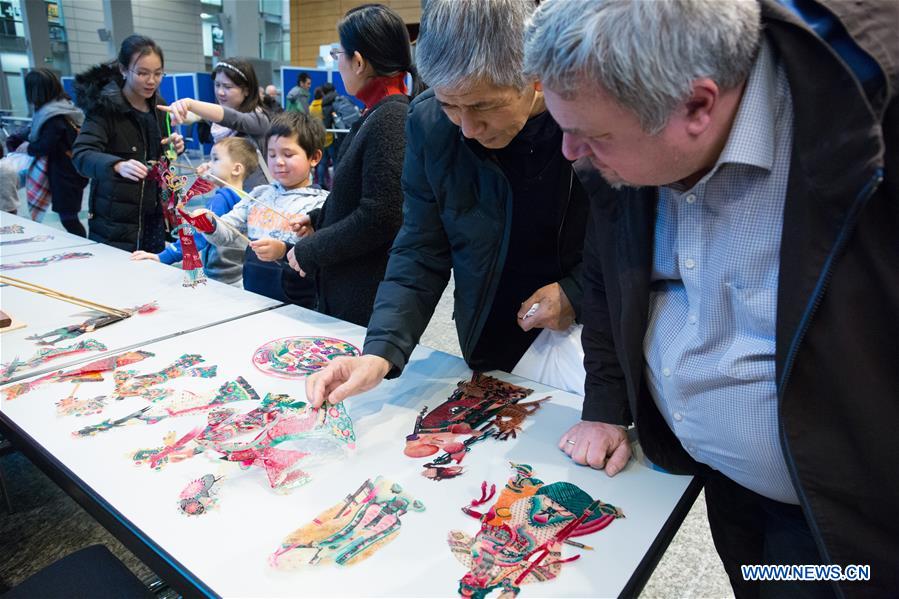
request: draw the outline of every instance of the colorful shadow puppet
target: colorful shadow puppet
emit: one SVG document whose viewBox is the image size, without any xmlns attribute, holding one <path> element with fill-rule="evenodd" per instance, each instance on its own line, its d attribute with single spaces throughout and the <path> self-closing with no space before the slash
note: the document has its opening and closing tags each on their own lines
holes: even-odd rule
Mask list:
<svg viewBox="0 0 899 599">
<path fill-rule="evenodd" d="M 593 499 L 577 486 L 566 482 L 546 484 L 533 476 L 532 468 L 525 464 L 511 464 L 515 472 L 490 508 L 483 513 L 473 509 L 489 502 L 495 496 L 495 484 L 487 494 L 487 484 L 483 483 L 481 497 L 462 509 L 467 514 L 480 520 L 481 527 L 474 537 L 462 531 L 451 531 L 448 536 L 448 543 L 454 555 L 469 570 L 460 581 L 458 591 L 461 596 L 482 599 L 497 589 L 503 597 L 515 597 L 520 591 L 520 585 L 549 580 L 557 577 L 563 564 L 575 561 L 579 556 L 562 559 L 561 545 L 569 539 L 598 531 L 624 515 L 619 508 Z"/>
<path fill-rule="evenodd" d="M 295 569 L 335 563 L 341 566 L 353 565 L 367 559 L 387 543 L 395 539 L 401 530 L 402 518 L 408 511 L 421 512 L 425 510 L 424 504 L 403 491 L 402 487 L 379 476 L 373 482 L 370 478 L 345 499 L 320 514 L 310 522 L 289 535 L 270 559 L 272 566 L 281 569 Z"/>
<path fill-rule="evenodd" d="M 18 372 L 37 368 L 42 365 L 57 359 L 91 351 L 106 351 L 107 347 L 99 341 L 92 339 L 86 339 L 65 347 L 43 347 L 28 359 L 23 361 L 16 357 L 11 362 L 0 365 L 0 384 L 5 384 Z"/>
<path fill-rule="evenodd" d="M 88 319 L 80 323 L 55 329 L 46 333 L 29 336 L 25 339 L 36 341 L 38 345 L 53 345 L 61 341 L 76 338 L 82 335 L 124 320 L 134 314 L 149 314 L 155 312 L 158 308 L 156 301 L 124 310 L 129 316 L 123 316 L 93 311 L 86 313 Z M 54 338 L 49 340 L 46 338 Z"/>
<path fill-rule="evenodd" d="M 359 349 L 347 342 L 337 339 L 325 337 L 288 337 L 268 342 L 257 349 L 253 356 L 253 363 L 262 373 L 281 378 L 302 378 L 325 367 L 335 358 L 343 356 L 356 356 L 360 354 Z"/>
</svg>

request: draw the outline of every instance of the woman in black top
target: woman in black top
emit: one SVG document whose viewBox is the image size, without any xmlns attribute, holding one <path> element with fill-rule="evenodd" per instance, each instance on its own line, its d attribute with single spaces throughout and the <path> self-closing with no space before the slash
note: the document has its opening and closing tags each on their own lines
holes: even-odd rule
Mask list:
<svg viewBox="0 0 899 599">
<path fill-rule="evenodd" d="M 405 124 L 409 101 L 404 80 L 408 72 L 417 81 L 412 59 L 408 33 L 402 20 L 395 12 L 383 5 L 369 4 L 348 11 L 338 26 L 341 47 L 332 51 L 348 93 L 362 101 L 366 107 L 361 119 L 355 123 L 341 144 L 331 192 L 323 206 L 295 220 L 294 229 L 304 236 L 286 256 L 299 275 L 313 277 L 316 283 L 318 311 L 364 326 L 370 319 L 378 286 L 385 273 L 390 248 L 402 222 L 403 193 L 401 183 L 405 145 Z"/>
<path fill-rule="evenodd" d="M 157 108 L 163 103 L 158 94 L 158 87 L 164 75 L 162 51 L 154 41 L 144 36 L 132 35 L 124 40 L 116 61 L 99 65 L 77 76 L 75 82 L 76 102 L 86 113 L 85 121 L 73 147 L 73 161 L 80 174 L 91 178 L 89 238 L 129 251 L 140 250 L 159 254 L 165 247 L 165 227 L 157 182 L 147 179 L 151 160 L 157 160 L 171 142 L 177 154 L 183 152 L 184 142 L 180 134 L 164 135 L 167 130 L 165 113 Z"/>
<path fill-rule="evenodd" d="M 68 232 L 86 238 L 86 232 L 78 217 L 87 180 L 80 176 L 72 164 L 72 146 L 84 119 L 82 111 L 76 108 L 65 93 L 57 76 L 49 69 L 37 68 L 28 73 L 25 78 L 26 100 L 35 107 L 27 148 L 28 155 L 47 159 L 47 171 L 53 211 L 58 214 L 61 222 Z"/>
</svg>

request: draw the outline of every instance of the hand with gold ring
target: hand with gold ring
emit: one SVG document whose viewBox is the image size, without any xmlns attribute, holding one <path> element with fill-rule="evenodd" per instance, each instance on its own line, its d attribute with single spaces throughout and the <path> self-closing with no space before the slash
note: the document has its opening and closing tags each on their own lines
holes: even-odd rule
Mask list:
<svg viewBox="0 0 899 599">
<path fill-rule="evenodd" d="M 599 422 L 581 421 L 566 432 L 562 437 L 559 443 L 559 448 L 570 457 L 576 464 L 586 465 L 596 469 L 603 469 L 609 477 L 613 476 L 622 470 L 627 464 L 631 455 L 631 450 L 626 430 L 622 426 Z"/>
</svg>

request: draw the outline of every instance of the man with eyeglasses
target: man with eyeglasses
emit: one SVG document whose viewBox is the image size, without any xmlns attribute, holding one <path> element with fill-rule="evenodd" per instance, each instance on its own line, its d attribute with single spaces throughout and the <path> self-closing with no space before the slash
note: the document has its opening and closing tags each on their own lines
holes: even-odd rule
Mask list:
<svg viewBox="0 0 899 599">
<path fill-rule="evenodd" d="M 539 83 L 522 75 L 523 33 L 534 3 L 518 0 L 466 3 L 449 0 L 430 0 L 423 13 L 416 60 L 423 80 L 433 88 L 412 101 L 408 123 L 403 185 L 405 193 L 404 223 L 396 239 L 369 325 L 363 356 L 334 361 L 329 368 L 307 380 L 307 395 L 316 407 L 326 400 L 333 403 L 376 386 L 385 377 L 398 377 L 428 323 L 452 272 L 455 280 L 455 320 L 464 359 L 472 369 L 512 371 L 542 328 L 567 330 L 579 313 L 581 293 L 580 269 L 587 210 L 586 195 L 560 150 L 562 132 L 546 111 Z"/>
</svg>

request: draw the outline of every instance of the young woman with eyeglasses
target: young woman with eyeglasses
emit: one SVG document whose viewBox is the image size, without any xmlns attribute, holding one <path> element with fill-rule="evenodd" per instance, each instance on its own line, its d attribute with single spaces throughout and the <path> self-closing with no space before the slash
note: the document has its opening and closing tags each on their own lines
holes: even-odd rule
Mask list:
<svg viewBox="0 0 899 599">
<path fill-rule="evenodd" d="M 414 89 L 418 81 L 412 60 L 409 36 L 402 18 L 388 7 L 378 4 L 366 4 L 348 11 L 337 26 L 341 46 L 335 50 L 337 65 L 347 92 L 362 101 L 366 108 L 339 146 L 339 156 L 330 194 L 322 207 L 295 219 L 292 225 L 302 237 L 288 253 L 288 261 L 299 276 L 310 276 L 316 283 L 317 311 L 366 327 L 371 315 L 378 286 L 384 276 L 390 248 L 402 222 L 403 194 L 401 181 L 406 140 L 404 130 L 410 100 L 405 82 L 408 73 L 412 76 Z"/>
<path fill-rule="evenodd" d="M 174 102 L 165 109 L 171 114 L 173 124 L 191 123 L 201 119 L 210 122 L 212 139 L 216 143 L 229 136 L 246 137 L 251 140 L 259 151 L 260 164 L 264 164 L 266 133 L 270 127 L 271 115 L 263 104 L 258 91 L 259 87 L 257 76 L 250 61 L 243 58 L 229 58 L 217 63 L 213 71 L 215 93 L 217 104 L 186 98 Z M 243 185 L 248 192 L 255 186 L 267 183 L 261 169 L 249 175 Z M 206 168 L 201 167 L 200 173 Z"/>
<path fill-rule="evenodd" d="M 123 41 L 116 60 L 93 67 L 75 78 L 76 103 L 85 113 L 85 120 L 73 147 L 73 164 L 82 175 L 91 179 L 89 226 L 89 238 L 129 251 L 140 250 L 157 253 L 165 248 L 165 227 L 157 182 L 147 178 L 150 168 L 150 161 L 157 160 L 171 143 L 177 154 L 184 151 L 184 140 L 178 133 L 168 135 L 165 114 L 159 107 L 164 104 L 157 91 L 164 74 L 164 57 L 161 49 L 152 39 L 139 35 L 131 35 Z"/>
</svg>

